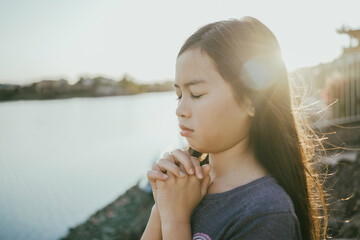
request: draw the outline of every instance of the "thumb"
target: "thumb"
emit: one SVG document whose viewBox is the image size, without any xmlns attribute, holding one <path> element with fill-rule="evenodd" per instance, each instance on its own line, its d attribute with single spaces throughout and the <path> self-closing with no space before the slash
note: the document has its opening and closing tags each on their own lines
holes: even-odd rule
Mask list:
<svg viewBox="0 0 360 240">
<path fill-rule="evenodd" d="M 204 197 L 207 193 L 209 184 L 211 179 L 209 175 L 206 175 L 202 181 L 201 184 L 201 190 L 200 188 L 201 196 Z"/>
<path fill-rule="evenodd" d="M 202 169 L 204 174 L 204 177 L 208 175 L 209 175 L 211 169 L 211 165 L 207 164 L 203 164 L 205 165 L 202 165 Z"/>
</svg>

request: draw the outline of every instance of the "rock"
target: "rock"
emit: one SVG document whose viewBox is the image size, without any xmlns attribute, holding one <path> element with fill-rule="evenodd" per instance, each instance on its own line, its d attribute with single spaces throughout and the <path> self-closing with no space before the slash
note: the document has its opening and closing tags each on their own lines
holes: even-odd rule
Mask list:
<svg viewBox="0 0 360 240">
<path fill-rule="evenodd" d="M 70 229 L 66 237 L 62 238 L 64 240 L 86 240 L 90 239 L 95 240 L 109 240 L 120 239 L 125 240 L 140 239 L 143 232 L 146 226 L 154 201 L 151 193 L 146 193 L 136 185 L 135 185 L 114 201 L 107 206 L 93 214 L 86 222 Z"/>
<path fill-rule="evenodd" d="M 329 196 L 327 200 L 328 206 L 329 221 L 328 224 L 328 232 L 329 236 L 337 238 L 356 238 L 360 236 L 360 162 L 360 156 L 358 153 L 355 161 L 347 159 L 342 159 L 335 165 L 329 165 L 329 177 L 326 179 L 325 186 L 326 191 Z"/>
</svg>

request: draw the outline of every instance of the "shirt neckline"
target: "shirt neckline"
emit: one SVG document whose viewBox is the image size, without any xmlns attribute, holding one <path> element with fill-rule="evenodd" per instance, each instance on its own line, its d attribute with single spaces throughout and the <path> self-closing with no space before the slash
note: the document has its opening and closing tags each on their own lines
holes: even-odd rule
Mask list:
<svg viewBox="0 0 360 240">
<path fill-rule="evenodd" d="M 243 185 L 241 185 L 232 189 L 228 190 L 224 192 L 207 194 L 203 199 L 204 200 L 215 200 L 233 194 L 234 192 L 243 191 L 243 190 L 253 186 L 264 181 L 269 180 L 267 179 L 272 179 L 271 175 L 265 175 L 265 176 L 258 178 L 250 182 Z"/>
</svg>

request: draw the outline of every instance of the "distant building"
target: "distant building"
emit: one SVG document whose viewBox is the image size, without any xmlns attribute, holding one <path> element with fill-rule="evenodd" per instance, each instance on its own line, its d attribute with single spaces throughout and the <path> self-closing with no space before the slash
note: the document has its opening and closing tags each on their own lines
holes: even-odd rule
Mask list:
<svg viewBox="0 0 360 240">
<path fill-rule="evenodd" d="M 356 52 L 359 51 L 360 51 L 360 44 L 359 46 L 360 40 L 360 29 L 351 29 L 347 27 L 343 26 L 341 28 L 336 31 L 341 34 L 345 34 L 349 35 L 350 39 L 349 47 L 343 48 L 343 54 Z"/>
<path fill-rule="evenodd" d="M 347 34 L 350 38 L 350 43 L 348 47 L 344 47 L 342 55 L 335 59 L 330 63 L 320 64 L 314 67 L 304 69 L 304 73 L 309 74 L 310 72 L 310 77 L 313 81 L 312 85 L 321 90 L 323 99 L 328 107 L 326 120 L 325 118 L 320 125 L 323 126 L 335 124 L 342 124 L 360 121 L 360 29 L 351 29 L 344 26 L 336 31 L 341 34 Z"/>
</svg>

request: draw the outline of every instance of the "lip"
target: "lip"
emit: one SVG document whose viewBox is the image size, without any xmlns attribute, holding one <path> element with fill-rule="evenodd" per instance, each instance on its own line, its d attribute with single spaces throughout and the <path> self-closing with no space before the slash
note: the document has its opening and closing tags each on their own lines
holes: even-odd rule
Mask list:
<svg viewBox="0 0 360 240">
<path fill-rule="evenodd" d="M 181 132 L 180 130 L 180 135 L 185 137 L 190 135 L 194 130 L 188 128 L 183 125 L 180 125 L 180 127 L 182 130 Z"/>
<path fill-rule="evenodd" d="M 193 130 L 183 125 L 179 125 L 179 127 L 183 130 L 188 130 L 193 131 Z"/>
</svg>

